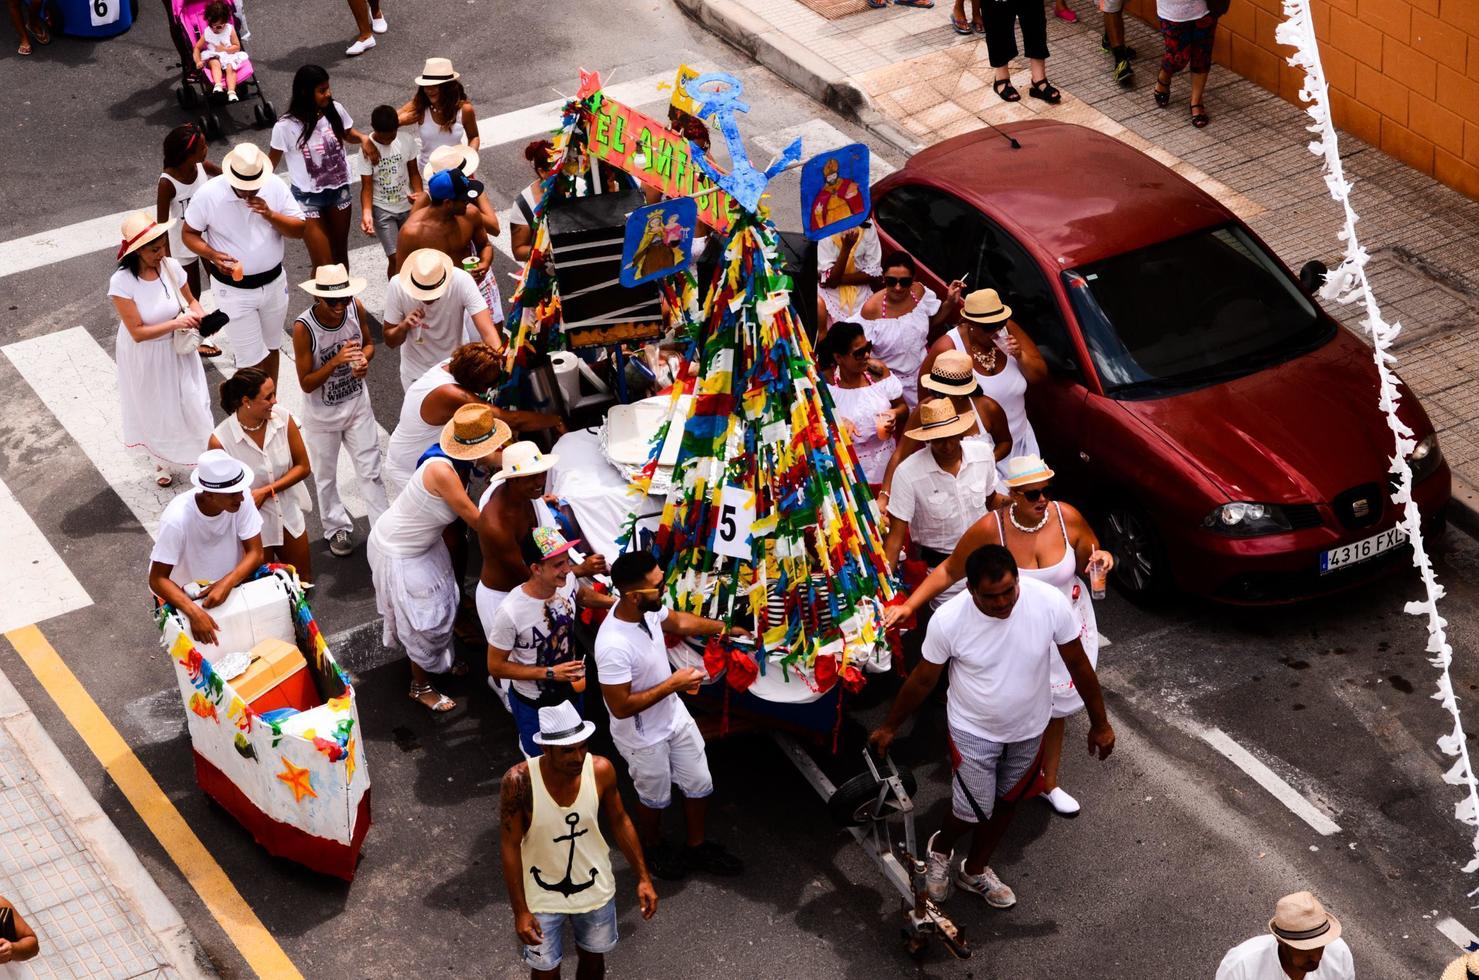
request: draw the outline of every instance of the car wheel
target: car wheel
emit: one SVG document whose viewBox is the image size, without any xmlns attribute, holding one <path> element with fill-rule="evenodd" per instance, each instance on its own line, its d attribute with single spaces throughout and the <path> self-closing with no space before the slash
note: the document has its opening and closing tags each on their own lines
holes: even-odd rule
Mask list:
<svg viewBox="0 0 1479 980">
<path fill-rule="evenodd" d="M 841 826 L 854 826 L 867 824 L 876 818 L 875 811 L 880 785 L 870 774 L 865 772 L 851 778 L 837 788 L 827 802 L 828 810 L 834 822 Z M 917 788 L 915 778 L 911 770 L 903 766 L 897 766 L 904 791 L 912 796 Z"/>
<path fill-rule="evenodd" d="M 1154 525 L 1143 511 L 1127 504 L 1114 504 L 1105 517 L 1103 546 L 1115 556 L 1115 564 L 1111 574 L 1118 588 L 1134 601 L 1146 601 L 1162 596 L 1168 589 L 1169 569 Z"/>
</svg>

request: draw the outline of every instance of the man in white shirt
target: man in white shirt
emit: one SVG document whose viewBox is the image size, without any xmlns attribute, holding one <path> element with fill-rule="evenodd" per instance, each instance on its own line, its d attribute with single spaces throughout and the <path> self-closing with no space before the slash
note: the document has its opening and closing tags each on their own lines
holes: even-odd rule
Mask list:
<svg viewBox="0 0 1479 980">
<path fill-rule="evenodd" d="M 387 287 L 383 332 L 386 345 L 400 350 L 400 378 L 406 390 L 428 370 L 445 360 L 464 342 L 481 339 L 500 350 L 503 342 L 494 325 L 485 300 L 472 276 L 457 266 L 448 255 L 435 249 L 422 248 L 401 256 L 401 269 Z M 477 336 L 468 337 L 464 325 L 464 317 L 470 317 Z"/>
<path fill-rule="evenodd" d="M 924 401 L 919 405 L 920 426 L 904 433 L 906 437 L 926 444 L 928 451 L 913 453 L 895 471 L 887 507 L 890 522 L 883 550 L 890 563 L 896 562 L 907 535 L 931 570 L 948 559 L 964 531 L 989 511 L 996 484 L 996 464 L 991 446 L 980 440 L 963 441 L 963 434 L 974 426 L 974 417 L 957 412 L 949 397 Z M 935 609 L 965 589 L 962 580 L 930 602 Z"/>
<path fill-rule="evenodd" d="M 923 658 L 910 674 L 884 723 L 868 739 L 880 756 L 886 754 L 900 724 L 915 711 L 935 687 L 946 664 L 950 667 L 947 720 L 954 773 L 952 807 L 941 828 L 927 844 L 927 888 L 936 902 L 948 896 L 954 851 L 941 852 L 968 830 L 973 831 L 969 853 L 952 877 L 957 887 L 981 895 L 994 908 L 1010 908 L 1017 899 L 987 864 L 1021 800 L 1039 772 L 1042 735 L 1052 715 L 1051 658 L 1060 655 L 1082 696 L 1090 718 L 1089 751 L 1104 760 L 1112 752 L 1115 736 L 1107 718 L 1097 677 L 1079 641 L 1080 624 L 1067 599 L 1054 586 L 1019 576 L 1013 555 L 1001 545 L 985 545 L 971 554 L 966 563 L 967 590 L 935 611 L 924 642 Z"/>
<path fill-rule="evenodd" d="M 150 558 L 149 585 L 153 594 L 182 612 L 188 619 L 192 636 L 199 642 L 213 643 L 218 625 L 206 610 L 223 604 L 232 589 L 254 573 L 263 564 L 262 520 L 249 492 L 253 478 L 250 469 L 221 449 L 203 452 L 190 478 L 197 490 L 175 497 L 161 514 L 158 535 Z M 212 583 L 196 601 L 183 588 L 196 582 Z"/>
<path fill-rule="evenodd" d="M 275 382 L 288 304 L 288 284 L 282 268 L 285 238 L 302 239 L 305 225 L 304 213 L 285 183 L 274 174 L 267 156 L 252 143 L 241 143 L 222 159 L 222 174 L 212 178 L 193 196 L 185 213 L 182 239 L 187 247 L 202 257 L 215 283 L 218 309 L 230 316 L 224 330 L 230 342 L 237 367 L 260 366 Z"/>
<path fill-rule="evenodd" d="M 582 711 L 586 665 L 571 643 L 576 607 L 609 608 L 614 600 L 577 581 L 569 551 L 578 542 L 568 542 L 556 529 L 539 526 L 524 534 L 520 540 L 520 553 L 528 568 L 528 581 L 510 592 L 496 610 L 488 631 L 487 664 L 490 676 L 511 683 L 510 710 L 514 717 L 522 750 L 527 759 L 539 756 L 542 750 L 533 738 L 539 731 L 539 709 L 569 701 Z"/>
<path fill-rule="evenodd" d="M 637 825 L 649 866 L 658 876 L 672 880 L 683 878 L 690 869 L 729 877 L 743 872 L 743 862 L 716 842 L 704 840 L 707 799 L 713 790 L 703 737 L 677 692 L 696 693 L 705 674 L 689 666 L 674 672 L 667 658 L 665 636 L 713 636 L 726 632 L 723 622 L 667 609 L 661 599 L 662 570 L 649 551 L 626 552 L 611 565 L 610 576 L 620 598 L 599 629 L 595 645 L 597 670 L 610 717 L 611 737 L 627 763 L 638 799 Z M 673 784 L 683 793 L 687 827 L 686 846 L 679 850 L 668 847 L 661 838 L 661 814 L 670 804 Z M 731 633 L 744 634 L 737 626 Z"/>
<path fill-rule="evenodd" d="M 1269 932 L 1246 941 L 1228 951 L 1218 969 L 1215 980 L 1356 980 L 1351 950 L 1341 937 L 1341 925 L 1309 891 L 1302 891 L 1281 898 L 1268 925 Z"/>
</svg>

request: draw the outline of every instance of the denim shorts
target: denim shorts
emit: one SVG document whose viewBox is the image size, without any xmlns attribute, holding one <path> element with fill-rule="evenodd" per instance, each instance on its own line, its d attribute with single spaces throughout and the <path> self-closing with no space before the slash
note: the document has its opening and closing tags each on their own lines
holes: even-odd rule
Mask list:
<svg viewBox="0 0 1479 980">
<path fill-rule="evenodd" d="M 291 193 L 308 218 L 320 218 L 324 212 L 331 210 L 344 210 L 351 206 L 351 196 L 348 184 L 339 187 L 315 192 L 302 191 L 295 186 L 291 186 Z"/>
<path fill-rule="evenodd" d="M 534 913 L 544 937 L 544 942 L 537 946 L 522 946 L 521 954 L 524 962 L 531 970 L 550 971 L 558 968 L 564 955 L 564 923 L 568 920 L 573 930 L 577 947 L 589 953 L 603 954 L 612 950 L 619 940 L 614 897 L 603 906 L 590 912 L 569 914 L 561 913 Z"/>
</svg>

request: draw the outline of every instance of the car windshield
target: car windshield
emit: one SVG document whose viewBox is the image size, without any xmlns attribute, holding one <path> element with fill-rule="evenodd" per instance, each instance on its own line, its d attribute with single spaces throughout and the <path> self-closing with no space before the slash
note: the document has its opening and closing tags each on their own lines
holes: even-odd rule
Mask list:
<svg viewBox="0 0 1479 980">
<path fill-rule="evenodd" d="M 1085 340 L 1106 394 L 1119 397 L 1154 397 L 1241 377 L 1300 355 L 1327 342 L 1337 327 L 1319 314 L 1312 303 L 1266 251 L 1237 225 L 1227 225 L 1125 254 L 1062 273 Z"/>
</svg>

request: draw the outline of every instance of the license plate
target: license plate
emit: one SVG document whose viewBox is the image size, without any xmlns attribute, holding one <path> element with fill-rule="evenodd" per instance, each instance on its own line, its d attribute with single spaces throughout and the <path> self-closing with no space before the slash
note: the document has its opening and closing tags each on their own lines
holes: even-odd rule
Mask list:
<svg viewBox="0 0 1479 980">
<path fill-rule="evenodd" d="M 1323 552 L 1320 558 L 1320 570 L 1322 574 L 1370 559 L 1407 543 L 1409 535 L 1400 527 L 1394 527 L 1374 536 Z"/>
</svg>

